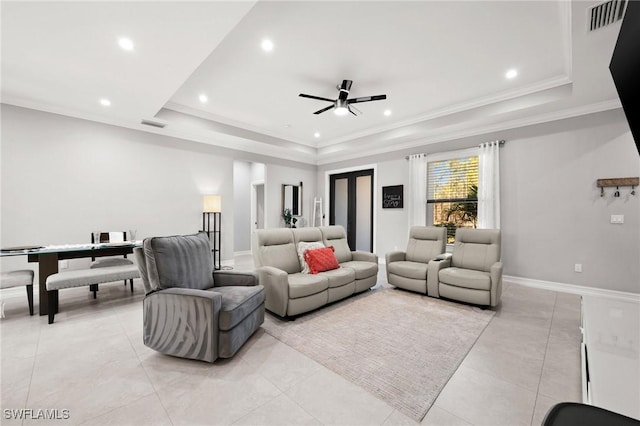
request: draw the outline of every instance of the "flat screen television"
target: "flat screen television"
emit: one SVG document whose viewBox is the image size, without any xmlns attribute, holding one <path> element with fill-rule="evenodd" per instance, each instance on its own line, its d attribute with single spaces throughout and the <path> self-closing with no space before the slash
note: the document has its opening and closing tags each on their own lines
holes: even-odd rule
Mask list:
<svg viewBox="0 0 640 426">
<path fill-rule="evenodd" d="M 609 68 L 634 140 L 640 156 L 640 0 L 629 0 L 627 6 Z"/>
</svg>

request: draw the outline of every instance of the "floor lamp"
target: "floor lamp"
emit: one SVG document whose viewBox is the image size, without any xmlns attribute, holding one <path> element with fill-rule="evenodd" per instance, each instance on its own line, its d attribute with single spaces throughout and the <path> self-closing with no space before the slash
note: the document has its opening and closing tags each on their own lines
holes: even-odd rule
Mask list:
<svg viewBox="0 0 640 426">
<path fill-rule="evenodd" d="M 203 230 L 212 242 L 212 248 L 214 267 L 215 270 L 221 270 L 221 195 L 204 195 L 203 200 Z M 213 230 L 211 230 L 211 214 L 213 214 Z"/>
</svg>

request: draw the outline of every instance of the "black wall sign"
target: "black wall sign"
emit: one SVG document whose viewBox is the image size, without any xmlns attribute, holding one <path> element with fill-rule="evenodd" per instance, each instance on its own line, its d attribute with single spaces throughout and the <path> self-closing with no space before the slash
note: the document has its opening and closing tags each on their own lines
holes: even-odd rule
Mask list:
<svg viewBox="0 0 640 426">
<path fill-rule="evenodd" d="M 398 185 L 394 186 L 390 186 L 382 187 L 382 208 L 403 208 L 403 185 Z"/>
</svg>

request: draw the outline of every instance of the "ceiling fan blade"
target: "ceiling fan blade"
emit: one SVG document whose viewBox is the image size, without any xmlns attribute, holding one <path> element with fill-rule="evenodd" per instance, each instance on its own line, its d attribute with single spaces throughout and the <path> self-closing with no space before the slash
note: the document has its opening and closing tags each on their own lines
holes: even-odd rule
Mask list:
<svg viewBox="0 0 640 426">
<path fill-rule="evenodd" d="M 302 93 L 298 95 L 301 97 L 319 100 L 331 102 L 335 102 L 335 100 L 321 97 L 315 96 L 313 95 L 303 94 Z"/>
<path fill-rule="evenodd" d="M 352 81 L 350 80 L 343 80 L 339 88 L 339 99 L 342 100 L 346 100 L 349 94 L 352 83 Z"/>
<path fill-rule="evenodd" d="M 350 104 L 367 102 L 380 100 L 384 100 L 388 97 L 385 95 L 376 95 L 374 96 L 370 96 L 355 98 L 349 99 L 346 101 Z"/>
<path fill-rule="evenodd" d="M 348 111 L 355 116 L 358 116 L 358 114 L 357 114 L 349 107 L 348 106 Z"/>
<path fill-rule="evenodd" d="M 347 104 L 349 109 L 349 110 L 353 110 L 352 109 L 356 111 L 358 116 L 363 114 L 363 112 L 354 106 L 353 105 Z"/>
<path fill-rule="evenodd" d="M 329 110 L 330 109 L 334 108 L 334 106 L 333 104 L 325 108 L 319 110 L 313 113 L 316 114 L 320 114 Z"/>
</svg>

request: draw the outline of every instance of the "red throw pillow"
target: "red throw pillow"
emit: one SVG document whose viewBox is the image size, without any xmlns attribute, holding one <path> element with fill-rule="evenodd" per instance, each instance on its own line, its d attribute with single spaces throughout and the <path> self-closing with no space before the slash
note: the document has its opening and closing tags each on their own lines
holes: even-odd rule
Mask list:
<svg viewBox="0 0 640 426">
<path fill-rule="evenodd" d="M 335 255 L 333 247 L 324 247 L 322 248 L 305 250 L 304 255 L 305 260 L 309 266 L 310 274 L 316 274 L 320 272 L 331 270 L 339 268 L 339 264 Z"/>
</svg>

